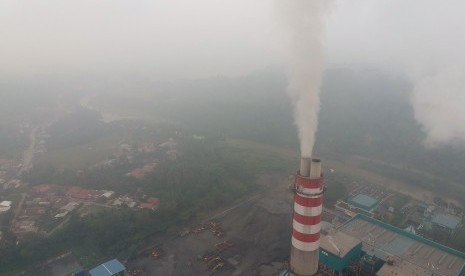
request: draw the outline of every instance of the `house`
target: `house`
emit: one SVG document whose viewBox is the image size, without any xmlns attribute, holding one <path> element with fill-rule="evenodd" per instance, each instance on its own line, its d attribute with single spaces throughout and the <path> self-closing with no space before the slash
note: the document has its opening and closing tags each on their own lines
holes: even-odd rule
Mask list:
<svg viewBox="0 0 465 276">
<path fill-rule="evenodd" d="M 2 212 L 6 212 L 11 209 L 12 202 L 10 201 L 4 201 L 0 202 L 0 213 Z"/>
<path fill-rule="evenodd" d="M 159 203 L 160 202 L 158 198 L 151 197 L 147 199 L 145 203 L 141 203 L 139 206 L 140 209 L 148 209 L 155 210 Z"/>
<path fill-rule="evenodd" d="M 45 184 L 40 184 L 42 185 L 35 186 L 33 189 L 35 193 L 39 194 L 43 194 L 49 192 L 51 189 L 52 188 L 51 185 Z"/>
</svg>

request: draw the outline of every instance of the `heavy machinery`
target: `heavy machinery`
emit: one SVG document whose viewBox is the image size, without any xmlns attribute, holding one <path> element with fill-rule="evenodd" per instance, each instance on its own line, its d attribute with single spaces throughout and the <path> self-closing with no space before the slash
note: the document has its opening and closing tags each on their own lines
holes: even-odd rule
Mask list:
<svg viewBox="0 0 465 276">
<path fill-rule="evenodd" d="M 227 240 L 219 243 L 218 243 L 215 245 L 218 250 L 221 251 L 225 250 L 234 246 L 235 245 L 231 242 Z"/>
</svg>

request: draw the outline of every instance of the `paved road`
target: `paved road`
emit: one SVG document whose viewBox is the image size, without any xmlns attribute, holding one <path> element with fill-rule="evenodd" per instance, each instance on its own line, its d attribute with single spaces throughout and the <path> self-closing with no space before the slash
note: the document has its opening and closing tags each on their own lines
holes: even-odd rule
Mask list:
<svg viewBox="0 0 465 276">
<path fill-rule="evenodd" d="M 20 170 L 18 171 L 17 176 L 19 176 L 24 172 L 32 168 L 33 162 L 34 152 L 36 145 L 37 138 L 36 138 L 39 127 L 37 126 L 38 127 L 34 127 L 30 133 L 29 137 L 30 141 L 29 147 L 24 151 L 22 161 L 22 166 Z"/>
<path fill-rule="evenodd" d="M 27 194 L 26 193 L 22 193 L 21 195 L 21 199 L 19 203 L 14 211 L 14 216 L 10 224 L 13 229 L 16 219 L 20 212 L 25 199 Z"/>
<path fill-rule="evenodd" d="M 230 212 L 246 203 L 256 200 L 257 200 L 263 197 L 263 195 L 257 194 L 241 201 L 235 205 L 213 216 L 205 220 L 207 222 L 217 218 L 220 218 L 226 215 Z"/>
<path fill-rule="evenodd" d="M 63 227 L 70 219 L 70 218 L 69 214 L 68 217 L 63 220 L 62 222 L 49 232 L 44 234 L 47 239 L 49 237 L 59 229 Z"/>
</svg>

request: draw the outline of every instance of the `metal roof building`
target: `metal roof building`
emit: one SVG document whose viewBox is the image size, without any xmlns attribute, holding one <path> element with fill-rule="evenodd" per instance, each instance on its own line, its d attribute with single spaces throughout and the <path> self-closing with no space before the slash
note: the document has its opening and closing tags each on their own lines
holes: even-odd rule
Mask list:
<svg viewBox="0 0 465 276">
<path fill-rule="evenodd" d="M 377 199 L 372 197 L 365 194 L 358 194 L 348 200 L 348 204 L 360 209 L 367 211 L 371 211 L 379 202 Z"/>
<path fill-rule="evenodd" d="M 436 225 L 447 229 L 453 231 L 458 228 L 461 222 L 461 218 L 454 216 L 445 214 L 437 213 L 432 217 L 432 221 L 431 222 Z"/>
<path fill-rule="evenodd" d="M 339 232 L 330 233 L 321 237 L 320 244 L 320 263 L 323 264 L 325 269 L 331 269 L 340 273 L 348 266 L 353 262 L 359 259 L 362 254 L 362 244 L 360 240 L 342 232 L 338 231 Z"/>
<path fill-rule="evenodd" d="M 92 276 L 124 276 L 124 272 L 126 269 L 123 264 L 116 259 L 113 259 L 90 270 L 89 273 Z"/>
<path fill-rule="evenodd" d="M 369 217 L 359 214 L 337 229 L 339 231 L 361 242 L 362 244 L 362 254 L 371 255 L 385 262 L 376 275 L 382 276 L 391 275 L 430 275 L 453 276 L 465 276 L 465 254 L 453 249 L 398 228 Z M 333 238 L 334 242 L 337 246 L 342 243 L 338 236 L 334 234 Z"/>
</svg>

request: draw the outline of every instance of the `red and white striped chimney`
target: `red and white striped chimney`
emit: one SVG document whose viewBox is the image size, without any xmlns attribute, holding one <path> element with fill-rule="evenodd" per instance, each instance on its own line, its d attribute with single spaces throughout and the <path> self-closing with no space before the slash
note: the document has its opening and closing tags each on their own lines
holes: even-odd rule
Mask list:
<svg viewBox="0 0 465 276">
<path fill-rule="evenodd" d="M 293 223 L 292 244 L 290 262 L 290 274 L 297 276 L 309 276 L 318 274 L 319 254 L 319 246 L 321 225 L 322 203 L 324 190 L 321 166 L 321 160 L 302 157 L 301 161 L 300 170 L 296 175 L 295 186 Z"/>
</svg>

